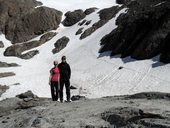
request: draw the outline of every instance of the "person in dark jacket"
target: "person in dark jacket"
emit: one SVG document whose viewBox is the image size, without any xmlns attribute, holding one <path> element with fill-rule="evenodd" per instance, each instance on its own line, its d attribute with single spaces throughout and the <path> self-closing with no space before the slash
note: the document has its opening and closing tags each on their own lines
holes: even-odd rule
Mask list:
<svg viewBox="0 0 170 128">
<path fill-rule="evenodd" d="M 63 88 L 65 84 L 67 98 L 67 102 L 70 102 L 70 84 L 71 70 L 69 65 L 66 61 L 66 56 L 62 56 L 61 60 L 63 61 L 58 65 L 58 66 L 60 73 L 60 101 L 63 102 Z"/>
<path fill-rule="evenodd" d="M 60 73 L 59 75 L 60 71 L 59 73 L 58 62 L 56 61 L 52 62 L 54 63 L 54 67 L 50 70 L 49 85 L 51 86 L 51 93 L 52 99 L 53 101 L 57 101 L 58 99 L 58 87 L 59 77 Z"/>
</svg>

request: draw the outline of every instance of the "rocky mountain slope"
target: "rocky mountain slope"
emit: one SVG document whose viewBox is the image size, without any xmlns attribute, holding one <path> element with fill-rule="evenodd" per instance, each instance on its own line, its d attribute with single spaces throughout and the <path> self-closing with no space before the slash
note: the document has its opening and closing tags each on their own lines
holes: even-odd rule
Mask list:
<svg viewBox="0 0 170 128">
<path fill-rule="evenodd" d="M 49 99 L 43 98 L 39 98 L 29 92 L 19 95 L 15 98 L 5 100 L 0 102 L 0 127 L 3 128 L 81 128 L 128 128 L 170 128 L 170 110 L 169 106 L 170 94 L 160 93 L 141 93 L 129 96 L 106 97 L 98 99 L 90 99 L 82 98 L 78 100 L 67 103 L 54 102 Z"/>
<path fill-rule="evenodd" d="M 101 53 L 105 51 L 112 51 L 111 55 L 113 56 L 119 54 L 121 54 L 122 59 L 123 58 L 129 56 L 133 58 L 141 60 L 144 59 L 149 59 L 154 57 L 155 56 L 160 55 L 160 61 L 165 63 L 169 63 L 170 61 L 170 55 L 167 49 L 169 49 L 169 45 L 170 25 L 170 2 L 167 0 L 161 1 L 163 0 L 158 0 L 154 1 L 150 0 L 146 1 L 147 0 L 137 0 L 133 1 L 127 0 L 129 1 L 123 0 L 125 1 L 118 1 L 119 3 L 123 3 L 125 7 L 129 8 L 128 9 L 126 14 L 124 14 L 120 15 L 116 21 L 116 24 L 119 26 L 115 29 L 109 34 L 102 38 L 101 43 L 102 47 L 100 51 Z"/>
</svg>

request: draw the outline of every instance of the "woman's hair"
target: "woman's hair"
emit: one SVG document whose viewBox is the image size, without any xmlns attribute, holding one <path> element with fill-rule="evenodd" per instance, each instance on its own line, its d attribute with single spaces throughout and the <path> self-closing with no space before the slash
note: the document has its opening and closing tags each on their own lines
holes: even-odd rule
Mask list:
<svg viewBox="0 0 170 128">
<path fill-rule="evenodd" d="M 54 61 L 53 63 L 54 65 L 58 65 L 58 61 Z"/>
</svg>

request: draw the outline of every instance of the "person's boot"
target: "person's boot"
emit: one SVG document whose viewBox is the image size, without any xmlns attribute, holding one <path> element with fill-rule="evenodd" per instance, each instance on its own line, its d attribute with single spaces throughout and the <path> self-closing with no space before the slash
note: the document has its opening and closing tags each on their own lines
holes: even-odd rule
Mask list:
<svg viewBox="0 0 170 128">
<path fill-rule="evenodd" d="M 69 99 L 64 102 L 71 102 L 71 100 Z"/>
</svg>

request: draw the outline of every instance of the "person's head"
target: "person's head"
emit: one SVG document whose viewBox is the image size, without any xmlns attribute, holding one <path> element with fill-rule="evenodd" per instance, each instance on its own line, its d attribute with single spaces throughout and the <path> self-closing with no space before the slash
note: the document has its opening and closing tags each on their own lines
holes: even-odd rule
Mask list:
<svg viewBox="0 0 170 128">
<path fill-rule="evenodd" d="M 66 56 L 62 56 L 61 60 L 63 61 L 61 62 L 66 62 Z"/>
<path fill-rule="evenodd" d="M 54 61 L 53 63 L 55 67 L 56 66 L 58 65 L 58 61 Z"/>
</svg>

